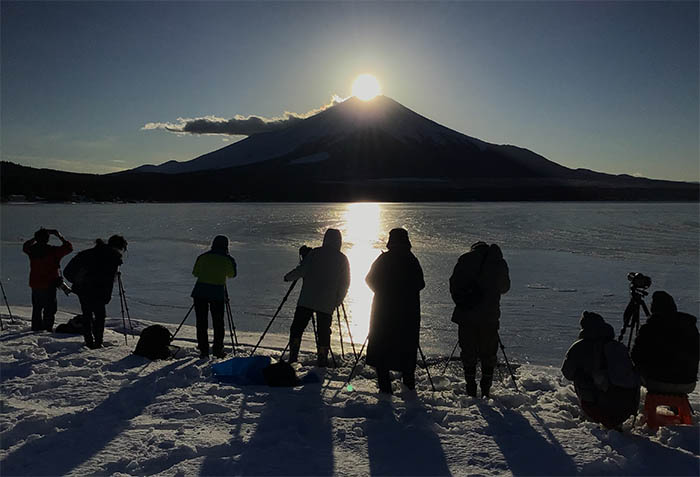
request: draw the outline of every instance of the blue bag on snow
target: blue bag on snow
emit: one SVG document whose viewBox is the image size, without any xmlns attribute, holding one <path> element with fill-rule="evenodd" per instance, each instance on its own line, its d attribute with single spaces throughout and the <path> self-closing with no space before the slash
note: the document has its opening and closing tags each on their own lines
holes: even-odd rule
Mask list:
<svg viewBox="0 0 700 477">
<path fill-rule="evenodd" d="M 265 385 L 266 382 L 262 371 L 271 364 L 271 358 L 268 356 L 253 356 L 251 357 L 235 357 L 212 365 L 212 370 L 214 375 L 219 381 L 229 383 L 241 385 Z"/>
</svg>

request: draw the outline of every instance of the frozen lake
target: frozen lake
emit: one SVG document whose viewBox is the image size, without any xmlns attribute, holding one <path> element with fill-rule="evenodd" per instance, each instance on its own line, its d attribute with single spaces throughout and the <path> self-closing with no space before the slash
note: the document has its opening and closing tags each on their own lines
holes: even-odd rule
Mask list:
<svg viewBox="0 0 700 477">
<path fill-rule="evenodd" d="M 3 204 L 1 208 L 1 275 L 10 305 L 30 305 L 27 258 L 21 251 L 22 244 L 40 226 L 59 229 L 78 251 L 92 246 L 95 238 L 120 233 L 127 238 L 130 247 L 121 270 L 132 318 L 179 324 L 192 302 L 189 296 L 194 280 L 190 272 L 197 255 L 207 250 L 214 235 L 225 234 L 231 239 L 230 251 L 238 263 L 239 276 L 228 283 L 236 326 L 241 330 L 262 332 L 290 285 L 281 278 L 298 263 L 298 248 L 302 245 L 319 246 L 326 227 L 340 228 L 344 236 L 343 250 L 351 262 L 352 282 L 346 305 L 355 339 L 361 343 L 367 333 L 371 293 L 363 282 L 370 265 L 385 245 L 390 228 L 406 227 L 425 275 L 426 288 L 422 293 L 422 345 L 427 354 L 449 354 L 456 341 L 456 325 L 450 322 L 452 306 L 447 283 L 457 258 L 477 240 L 499 243 L 511 270 L 512 290 L 502 298 L 501 336 L 513 361 L 558 366 L 578 331 L 578 319 L 582 310 L 598 311 L 619 331 L 629 295 L 626 273 L 636 270 L 652 277 L 651 291 L 663 288 L 674 296 L 680 309 L 697 315 L 700 306 L 698 249 L 699 245 L 699 204 L 645 203 L 508 203 L 400 204 L 396 203 L 280 204 Z M 297 287 L 272 327 L 272 333 L 287 333 L 298 293 Z M 79 312 L 77 297 L 59 294 L 59 310 Z M 121 316 L 117 296 L 108 306 L 109 316 Z M 337 339 L 337 323 L 332 332 Z M 63 259 L 64 266 L 72 255 Z"/>
</svg>

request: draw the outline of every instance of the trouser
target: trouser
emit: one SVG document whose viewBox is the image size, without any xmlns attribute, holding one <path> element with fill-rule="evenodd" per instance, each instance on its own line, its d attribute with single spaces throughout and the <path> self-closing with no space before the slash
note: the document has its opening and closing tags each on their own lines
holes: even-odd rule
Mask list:
<svg viewBox="0 0 700 477">
<path fill-rule="evenodd" d="M 296 361 L 296 359 L 304 330 L 313 316 L 314 310 L 301 306 L 297 306 L 292 324 L 290 330 L 290 361 Z M 317 347 L 319 352 L 326 349 L 326 353 L 330 346 L 331 327 L 332 315 L 316 311 L 317 323 Z"/>
<path fill-rule="evenodd" d="M 392 394 L 391 385 L 391 377 L 389 368 L 378 367 L 376 369 L 379 391 L 382 392 Z M 415 389 L 415 366 L 406 366 L 402 371 L 402 381 L 407 388 L 412 390 Z"/>
<path fill-rule="evenodd" d="M 106 314 L 105 303 L 98 299 L 89 296 L 79 295 L 83 319 L 83 332 L 86 345 L 91 346 L 101 346 L 103 342 L 104 329 Z"/>
<path fill-rule="evenodd" d="M 55 315 L 57 308 L 56 287 L 52 287 L 45 289 L 32 289 L 32 323 L 31 327 L 32 331 L 38 331 L 45 330 L 52 331 L 55 319 Z"/>
<path fill-rule="evenodd" d="M 460 324 L 458 330 L 459 342 L 461 349 L 461 358 L 465 372 L 465 377 L 469 380 L 470 375 L 474 380 L 477 362 L 481 360 L 482 379 L 485 375 L 492 379 L 494 369 L 497 363 L 498 339 L 498 322 L 487 322 L 485 323 L 470 323 Z"/>
<path fill-rule="evenodd" d="M 194 306 L 196 317 L 196 331 L 198 347 L 201 353 L 209 354 L 208 329 L 208 315 L 210 309 L 212 318 L 212 325 L 214 333 L 213 348 L 215 353 L 223 350 L 224 346 L 224 321 L 225 301 L 212 301 L 200 298 L 194 298 Z"/>
</svg>

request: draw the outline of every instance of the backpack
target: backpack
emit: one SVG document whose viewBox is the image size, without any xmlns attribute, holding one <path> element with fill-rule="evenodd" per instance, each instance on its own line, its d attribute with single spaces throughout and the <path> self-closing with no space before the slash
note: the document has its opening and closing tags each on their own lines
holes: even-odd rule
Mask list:
<svg viewBox="0 0 700 477">
<path fill-rule="evenodd" d="M 135 349 L 134 354 L 145 357 L 152 360 L 163 359 L 169 359 L 172 355 L 170 344 L 172 338 L 168 329 L 161 325 L 151 325 L 144 329 L 141 333 Z"/>
<path fill-rule="evenodd" d="M 450 285 L 453 300 L 458 307 L 463 310 L 471 310 L 477 307 L 483 300 L 484 293 L 478 281 L 481 275 L 485 261 L 491 248 L 489 248 L 482 258 L 476 278 L 467 283 L 466 285 L 458 289 L 452 285 L 452 277 Z"/>
<path fill-rule="evenodd" d="M 296 375 L 294 368 L 287 362 L 281 359 L 280 361 L 269 365 L 263 370 L 263 374 L 266 384 L 272 387 L 292 387 L 300 384 L 299 380 Z"/>
<path fill-rule="evenodd" d="M 66 323 L 60 324 L 55 328 L 55 333 L 78 334 L 83 334 L 83 319 L 82 315 L 77 315 L 72 318 Z"/>
</svg>

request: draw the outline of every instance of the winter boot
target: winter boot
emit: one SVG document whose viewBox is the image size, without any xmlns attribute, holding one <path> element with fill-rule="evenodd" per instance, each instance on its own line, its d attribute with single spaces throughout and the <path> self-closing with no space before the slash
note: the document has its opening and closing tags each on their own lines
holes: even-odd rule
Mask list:
<svg viewBox="0 0 700 477">
<path fill-rule="evenodd" d="M 490 389 L 492 384 L 493 378 L 493 368 L 482 368 L 482 376 L 480 382 L 481 393 L 483 398 L 490 398 Z"/>
<path fill-rule="evenodd" d="M 297 361 L 300 347 L 301 343 L 301 337 L 296 337 L 290 339 L 289 345 L 290 349 L 289 364 Z"/>
<path fill-rule="evenodd" d="M 476 366 L 465 366 L 464 369 L 465 374 L 466 390 L 467 395 L 471 397 L 476 397 L 477 393 L 476 374 Z"/>
<path fill-rule="evenodd" d="M 327 367 L 328 365 L 328 359 L 329 347 L 323 346 L 319 346 L 317 350 L 317 366 L 320 367 Z"/>
</svg>

